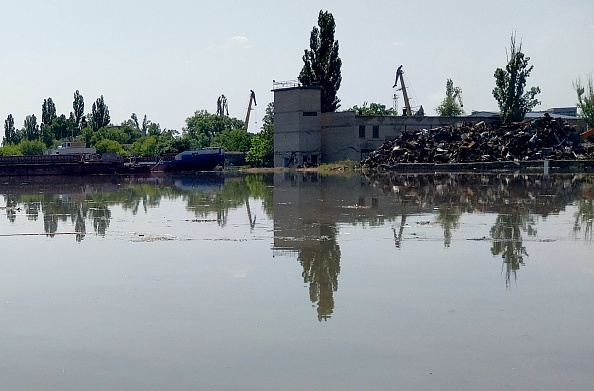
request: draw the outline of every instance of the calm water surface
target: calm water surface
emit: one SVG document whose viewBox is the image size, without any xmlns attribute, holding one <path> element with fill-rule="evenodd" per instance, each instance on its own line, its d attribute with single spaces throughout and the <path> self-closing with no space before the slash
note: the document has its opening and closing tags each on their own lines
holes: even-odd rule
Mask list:
<svg viewBox="0 0 594 391">
<path fill-rule="evenodd" d="M 480 175 L 396 175 L 346 178 L 286 173 L 273 175 L 136 178 L 0 178 L 0 333 L 2 390 L 579 390 L 594 390 L 593 229 L 594 176 L 583 175 L 548 176 Z"/>
</svg>

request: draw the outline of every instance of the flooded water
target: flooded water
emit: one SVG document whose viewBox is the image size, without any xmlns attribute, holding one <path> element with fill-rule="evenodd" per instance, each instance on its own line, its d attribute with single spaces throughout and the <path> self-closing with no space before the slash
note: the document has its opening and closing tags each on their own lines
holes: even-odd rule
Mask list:
<svg viewBox="0 0 594 391">
<path fill-rule="evenodd" d="M 0 331 L 2 390 L 583 390 L 594 390 L 593 229 L 594 176 L 454 175 L 389 175 L 374 178 L 285 173 L 272 175 L 135 178 L 5 178 L 0 181 Z"/>
</svg>

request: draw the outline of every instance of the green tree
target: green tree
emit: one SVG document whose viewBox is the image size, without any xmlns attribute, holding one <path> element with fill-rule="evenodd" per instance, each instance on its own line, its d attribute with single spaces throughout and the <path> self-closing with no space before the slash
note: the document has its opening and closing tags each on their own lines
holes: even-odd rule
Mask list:
<svg viewBox="0 0 594 391">
<path fill-rule="evenodd" d="M 110 123 L 110 118 L 108 106 L 105 104 L 104 99 L 102 94 L 92 106 L 92 112 L 90 122 L 91 127 L 95 132 L 101 128 L 107 127 Z"/>
<path fill-rule="evenodd" d="M 18 145 L 14 144 L 6 144 L 1 147 L 0 148 L 0 156 L 22 156 L 23 154 L 21 150 Z"/>
<path fill-rule="evenodd" d="M 249 133 L 243 128 L 236 128 L 228 131 L 227 129 L 215 136 L 212 140 L 210 145 L 214 147 L 220 147 L 228 151 L 247 152 L 250 148 L 253 135 Z"/>
<path fill-rule="evenodd" d="M 17 132 L 14 125 L 14 119 L 12 115 L 13 114 L 9 114 L 4 124 L 5 135 L 3 141 L 3 145 L 10 144 L 16 144 L 20 141 L 17 137 Z"/>
<path fill-rule="evenodd" d="M 358 106 L 356 105 L 347 110 L 350 111 L 354 111 L 356 115 L 363 116 L 388 116 L 397 115 L 397 112 L 392 108 L 386 108 L 386 106 L 382 104 L 374 103 L 368 104 L 368 102 L 364 102 L 363 106 Z"/>
<path fill-rule="evenodd" d="M 147 134 L 148 127 L 151 125 L 151 121 L 147 119 L 147 115 L 145 113 L 142 124 L 141 133 L 144 136 L 148 135 Z"/>
<path fill-rule="evenodd" d="M 263 119 L 263 124 L 260 133 L 253 137 L 251 141 L 251 146 L 246 155 L 246 162 L 252 166 L 261 167 L 272 167 L 274 162 L 274 143 L 273 139 L 274 135 L 274 106 L 271 101 L 267 106 L 265 115 Z"/>
<path fill-rule="evenodd" d="M 105 138 L 98 141 L 95 145 L 98 154 L 109 153 L 113 153 L 126 154 L 122 147 L 120 143 L 114 140 L 109 139 Z"/>
<path fill-rule="evenodd" d="M 33 114 L 27 116 L 24 121 L 22 132 L 25 140 L 35 140 L 39 138 L 39 127 L 37 123 L 37 117 Z"/>
<path fill-rule="evenodd" d="M 64 114 L 62 114 L 54 119 L 50 125 L 44 127 L 42 132 L 44 135 L 46 131 L 50 132 L 54 135 L 55 139 L 59 140 L 64 139 L 70 136 L 72 137 L 76 135 L 78 132 L 77 126 L 75 118 L 71 116 L 67 118 Z"/>
<path fill-rule="evenodd" d="M 56 109 L 55 105 L 51 97 L 47 99 L 44 99 L 42 106 L 42 121 L 41 126 L 42 128 L 47 125 L 50 125 L 55 118 L 57 118 Z"/>
<path fill-rule="evenodd" d="M 157 137 L 153 136 L 147 136 L 149 137 L 144 137 L 134 142 L 130 148 L 130 154 L 133 156 L 155 156 L 159 155 L 157 148 Z"/>
<path fill-rule="evenodd" d="M 578 96 L 578 101 L 577 106 L 580 110 L 579 115 L 588 125 L 590 128 L 594 128 L 594 90 L 593 81 L 591 77 L 588 79 L 587 92 L 579 79 L 574 83 L 574 88 Z"/>
<path fill-rule="evenodd" d="M 522 43 L 516 44 L 515 33 L 511 37 L 511 42 L 510 51 L 508 55 L 506 69 L 497 68 L 494 74 L 496 81 L 496 86 L 492 92 L 499 105 L 501 117 L 504 123 L 520 121 L 524 119 L 526 113 L 530 111 L 540 103 L 535 97 L 540 91 L 540 87 L 533 87 L 528 91 L 524 93 L 526 82 L 534 66 L 527 66 L 530 58 L 525 56 L 521 50 Z"/>
<path fill-rule="evenodd" d="M 333 15 L 329 11 L 324 12 L 320 10 L 318 18 L 318 27 L 314 26 L 311 32 L 310 39 L 310 49 L 305 51 L 303 58 L 304 65 L 299 75 L 299 80 L 302 85 L 307 86 L 319 86 L 321 89 L 321 112 L 334 112 L 340 105 L 340 99 L 337 98 L 337 92 L 340 87 L 341 81 L 341 68 L 342 62 L 338 54 L 339 48 L 338 41 L 334 39 L 335 27 L 335 23 Z"/>
<path fill-rule="evenodd" d="M 210 146 L 213 138 L 214 138 L 225 130 L 240 129 L 244 127 L 243 121 L 225 116 L 220 116 L 208 113 L 206 110 L 198 110 L 193 116 L 186 119 L 186 125 L 183 129 L 182 138 L 186 139 L 186 142 L 193 148 L 200 148 Z"/>
<path fill-rule="evenodd" d="M 141 138 L 141 131 L 134 125 L 132 120 L 127 120 L 129 121 L 125 121 L 120 127 L 120 130 L 124 132 L 127 136 L 125 143 L 130 144 L 136 141 Z"/>
<path fill-rule="evenodd" d="M 463 115 L 464 111 L 461 107 L 456 100 L 456 96 L 459 92 L 455 90 L 452 79 L 447 79 L 446 86 L 446 96 L 440 104 L 435 110 L 438 115 L 443 117 L 447 117 Z"/>
<path fill-rule="evenodd" d="M 86 120 L 84 114 L 84 99 L 77 89 L 74 94 L 73 107 L 73 111 L 71 115 L 74 119 L 77 129 L 81 129 L 87 125 L 82 125 Z"/>
<path fill-rule="evenodd" d="M 17 145 L 21 151 L 23 155 L 42 155 L 45 148 L 45 144 L 42 141 L 37 139 L 33 140 L 24 139 Z"/>
</svg>

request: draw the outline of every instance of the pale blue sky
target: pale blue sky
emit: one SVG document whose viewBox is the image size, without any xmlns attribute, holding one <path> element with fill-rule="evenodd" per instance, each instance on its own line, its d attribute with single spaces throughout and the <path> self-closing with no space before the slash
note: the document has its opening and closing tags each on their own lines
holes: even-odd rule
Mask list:
<svg viewBox="0 0 594 391">
<path fill-rule="evenodd" d="M 227 95 L 231 117 L 244 118 L 250 89 L 256 92 L 258 107 L 252 114 L 250 132 L 260 127 L 266 104 L 273 100 L 272 81 L 295 79 L 302 66 L 302 56 L 320 9 L 331 11 L 335 18 L 342 62 L 343 85 L 338 93 L 343 109 L 369 101 L 392 106 L 393 86 L 396 68 L 402 64 L 415 104 L 423 104 L 426 113 L 431 114 L 444 96 L 446 79 L 450 78 L 463 89 L 464 110 L 498 110 L 491 92 L 494 86 L 494 69 L 505 66 L 511 33 L 515 30 L 534 69 L 527 86 L 540 86 L 542 105 L 535 109 L 575 105 L 576 97 L 571 83 L 580 76 L 584 80 L 594 72 L 594 4 L 593 0 L 489 1 L 386 1 L 274 1 L 102 0 L 0 0 L 0 70 L 0 119 L 13 113 L 16 127 L 21 128 L 26 115 L 33 114 L 40 118 L 43 99 L 52 97 L 60 114 L 72 111 L 73 92 L 78 89 L 85 99 L 85 111 L 90 112 L 94 100 L 102 94 L 109 107 L 113 123 L 119 124 L 136 112 L 141 119 L 144 114 L 165 128 L 181 130 L 187 117 L 200 108 L 215 113 L 217 96 Z"/>
</svg>

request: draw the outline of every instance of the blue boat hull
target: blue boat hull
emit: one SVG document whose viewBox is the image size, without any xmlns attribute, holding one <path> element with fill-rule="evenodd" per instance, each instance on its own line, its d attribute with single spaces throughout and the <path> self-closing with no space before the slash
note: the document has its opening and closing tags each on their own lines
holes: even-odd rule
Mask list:
<svg viewBox="0 0 594 391">
<path fill-rule="evenodd" d="M 161 161 L 150 169 L 152 171 L 158 172 L 201 171 L 212 171 L 218 166 L 224 166 L 225 156 L 223 149 L 200 149 L 198 150 L 192 150 L 183 152 L 177 155 L 171 160 L 167 160 Z"/>
</svg>

